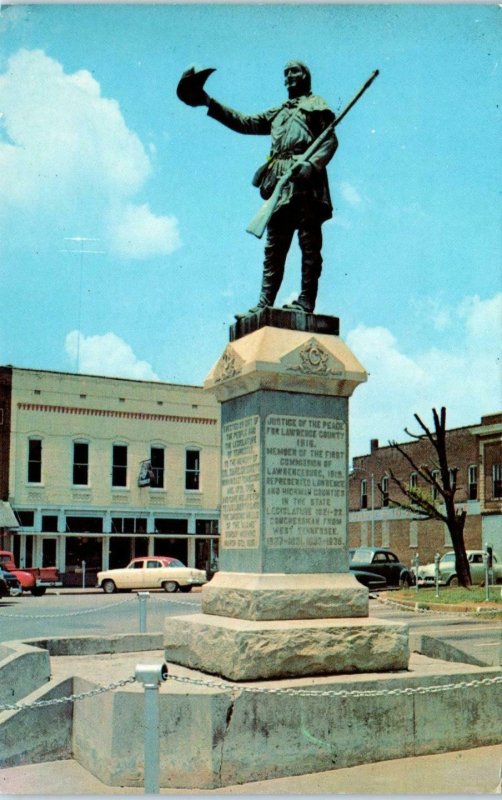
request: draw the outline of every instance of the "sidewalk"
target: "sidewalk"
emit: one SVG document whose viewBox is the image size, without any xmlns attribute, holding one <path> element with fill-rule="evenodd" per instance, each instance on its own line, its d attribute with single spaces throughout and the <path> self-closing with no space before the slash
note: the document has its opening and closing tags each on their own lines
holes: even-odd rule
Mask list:
<svg viewBox="0 0 502 800">
<path fill-rule="evenodd" d="M 160 793 L 180 796 L 187 795 L 220 795 L 235 794 L 258 795 L 326 795 L 339 794 L 362 795 L 421 795 L 442 794 L 465 795 L 494 795 L 499 784 L 502 755 L 502 745 L 388 761 L 319 773 L 281 778 L 210 790 L 192 790 L 162 789 Z M 16 767 L 0 770 L 0 795 L 56 796 L 61 795 L 116 795 L 126 796 L 145 793 L 142 788 L 107 787 L 73 760 Z"/>
</svg>

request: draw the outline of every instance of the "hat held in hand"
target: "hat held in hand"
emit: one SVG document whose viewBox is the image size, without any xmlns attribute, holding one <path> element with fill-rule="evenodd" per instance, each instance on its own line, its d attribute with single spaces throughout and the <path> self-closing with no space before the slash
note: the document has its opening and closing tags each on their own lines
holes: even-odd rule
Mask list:
<svg viewBox="0 0 502 800">
<path fill-rule="evenodd" d="M 192 66 L 183 73 L 177 87 L 177 95 L 180 100 L 191 106 L 204 105 L 204 85 L 209 75 L 216 70 L 213 68 L 197 69 Z"/>
</svg>

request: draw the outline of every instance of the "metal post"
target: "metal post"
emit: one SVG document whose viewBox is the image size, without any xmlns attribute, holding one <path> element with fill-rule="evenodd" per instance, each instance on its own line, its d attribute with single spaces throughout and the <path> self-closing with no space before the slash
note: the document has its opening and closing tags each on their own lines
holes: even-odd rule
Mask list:
<svg viewBox="0 0 502 800">
<path fill-rule="evenodd" d="M 418 551 L 415 555 L 414 559 L 415 575 L 415 589 L 417 593 L 418 591 L 418 577 L 419 565 L 420 561 L 419 559 L 419 555 Z"/>
<path fill-rule="evenodd" d="M 86 562 L 84 559 L 81 564 L 82 570 L 82 588 L 85 589 L 86 587 Z"/>
<path fill-rule="evenodd" d="M 149 596 L 149 592 L 145 591 L 145 592 L 138 591 L 137 595 L 139 602 L 139 632 L 144 634 L 147 630 L 147 603 Z"/>
<path fill-rule="evenodd" d="M 374 475 L 375 474 L 371 473 L 371 546 L 374 547 L 375 545 L 375 486 Z"/>
<path fill-rule="evenodd" d="M 435 555 L 434 563 L 435 565 L 435 596 L 439 598 L 439 570 L 440 554 L 437 552 Z"/>
<path fill-rule="evenodd" d="M 157 665 L 136 665 L 136 679 L 143 682 L 145 691 L 144 720 L 145 733 L 144 744 L 144 794 L 160 794 L 160 743 L 159 686 L 161 681 L 167 680 L 168 674 L 167 664 Z"/>
<path fill-rule="evenodd" d="M 485 601 L 490 601 L 490 565 L 489 546 L 487 542 L 485 542 L 485 547 L 483 555 L 484 564 L 485 568 Z"/>
</svg>

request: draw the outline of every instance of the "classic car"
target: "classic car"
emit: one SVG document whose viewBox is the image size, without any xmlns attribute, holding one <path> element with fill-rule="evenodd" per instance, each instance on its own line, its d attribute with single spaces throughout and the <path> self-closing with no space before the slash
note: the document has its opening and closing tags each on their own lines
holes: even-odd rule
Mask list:
<svg viewBox="0 0 502 800">
<path fill-rule="evenodd" d="M 373 573 L 382 577 L 386 580 L 388 587 L 404 587 L 414 585 L 414 576 L 410 569 L 398 559 L 397 555 L 385 548 L 365 547 L 358 547 L 350 550 L 350 554 L 351 558 L 349 568 L 354 571 L 364 571 Z"/>
<path fill-rule="evenodd" d="M 162 589 L 170 593 L 179 591 L 188 592 L 195 586 L 202 586 L 207 580 L 206 572 L 202 570 L 185 566 L 181 561 L 175 558 L 165 556 L 136 557 L 124 568 L 113 569 L 97 572 L 97 586 L 107 593 L 112 593 L 118 590 L 134 590 Z"/>
<path fill-rule="evenodd" d="M 439 561 L 439 585 L 458 586 L 459 583 L 456 571 L 455 555 L 454 551 L 449 551 L 443 555 Z M 483 557 L 483 550 L 467 550 L 466 553 L 468 559 L 472 583 L 475 585 L 482 585 L 485 581 L 485 565 Z M 435 585 L 435 564 L 431 563 L 418 567 L 418 586 Z M 496 583 L 502 582 L 502 561 L 496 553 L 493 553 L 493 582 Z"/>
<path fill-rule="evenodd" d="M 0 566 L 0 596 L 16 596 L 22 593 L 22 588 L 20 583 L 16 576 L 11 573 Z"/>
</svg>

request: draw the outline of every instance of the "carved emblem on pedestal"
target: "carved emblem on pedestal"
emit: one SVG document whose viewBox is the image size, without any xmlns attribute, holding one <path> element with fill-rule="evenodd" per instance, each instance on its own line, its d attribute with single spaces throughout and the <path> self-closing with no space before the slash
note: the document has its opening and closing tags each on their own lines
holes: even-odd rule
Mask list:
<svg viewBox="0 0 502 800">
<path fill-rule="evenodd" d="M 335 377 L 342 377 L 344 373 L 342 365 L 336 361 L 330 353 L 314 338 L 312 338 L 293 354 L 290 354 L 288 361 L 290 361 L 286 368 L 289 371 L 300 372 L 304 374 L 311 374 Z"/>
<path fill-rule="evenodd" d="M 216 366 L 214 376 L 214 381 L 219 382 L 227 380 L 240 374 L 242 370 L 243 361 L 241 357 L 236 353 L 234 349 L 228 346 Z"/>
</svg>

